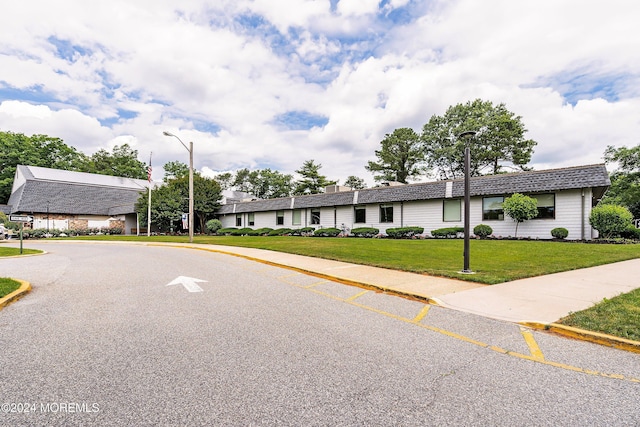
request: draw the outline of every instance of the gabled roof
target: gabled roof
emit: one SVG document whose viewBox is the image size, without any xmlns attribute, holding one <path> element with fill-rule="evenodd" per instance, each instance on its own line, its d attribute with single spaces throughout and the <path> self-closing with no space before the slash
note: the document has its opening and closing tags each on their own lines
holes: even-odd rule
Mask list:
<svg viewBox="0 0 640 427">
<path fill-rule="evenodd" d="M 143 180 L 58 170 L 38 167 L 20 165 L 17 169 L 13 190 L 8 203 L 11 207 L 11 212 L 72 214 L 81 215 L 114 215 L 131 213 L 135 212 L 134 206 L 141 193 L 145 191 L 149 182 Z"/>
<path fill-rule="evenodd" d="M 217 213 L 223 214 L 266 211 L 276 210 L 318 207 L 341 206 L 355 204 L 383 203 L 394 202 L 439 199 L 446 198 L 448 185 L 451 189 L 451 197 L 460 198 L 464 196 L 464 179 L 429 182 L 342 192 L 291 197 L 238 203 L 221 206 Z M 470 187 L 471 196 L 502 195 L 516 193 L 535 193 L 584 188 L 594 188 L 594 198 L 599 199 L 610 185 L 609 175 L 604 164 L 597 164 L 538 171 L 532 171 L 475 177 L 471 178 Z"/>
</svg>

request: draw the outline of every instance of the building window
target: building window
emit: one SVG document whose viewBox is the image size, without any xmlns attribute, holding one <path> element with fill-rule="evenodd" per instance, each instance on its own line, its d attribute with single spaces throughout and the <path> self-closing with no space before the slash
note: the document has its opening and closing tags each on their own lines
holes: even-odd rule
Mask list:
<svg viewBox="0 0 640 427">
<path fill-rule="evenodd" d="M 498 197 L 487 197 L 483 198 L 483 220 L 504 220 L 504 213 L 502 205 L 504 201 L 503 195 Z"/>
<path fill-rule="evenodd" d="M 538 215 L 535 219 L 555 219 L 555 194 L 551 193 L 549 194 L 540 194 L 532 195 L 531 197 L 537 200 Z"/>
<path fill-rule="evenodd" d="M 242 214 L 236 214 L 236 226 L 242 226 Z"/>
<path fill-rule="evenodd" d="M 393 221 L 393 204 L 381 204 L 380 207 L 380 222 L 383 223 L 392 223 Z"/>
<path fill-rule="evenodd" d="M 461 199 L 445 199 L 443 202 L 443 222 L 457 222 L 461 221 Z"/>
<path fill-rule="evenodd" d="M 255 213 L 249 213 L 248 216 L 248 225 L 250 226 L 254 226 L 255 224 Z"/>
<path fill-rule="evenodd" d="M 354 209 L 355 223 L 366 223 L 366 207 L 364 206 L 355 206 Z"/>
<path fill-rule="evenodd" d="M 301 210 L 299 209 L 293 211 L 292 220 L 292 225 L 301 225 Z"/>
<path fill-rule="evenodd" d="M 320 223 L 320 209 L 311 209 L 311 219 L 310 223 L 313 225 L 319 225 Z"/>
<path fill-rule="evenodd" d="M 276 225 L 284 225 L 284 210 L 278 210 L 280 211 L 276 211 Z"/>
</svg>

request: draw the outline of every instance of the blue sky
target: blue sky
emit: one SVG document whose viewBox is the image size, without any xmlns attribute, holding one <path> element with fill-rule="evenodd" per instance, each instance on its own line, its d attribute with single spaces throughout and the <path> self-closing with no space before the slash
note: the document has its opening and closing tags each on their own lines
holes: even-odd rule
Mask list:
<svg viewBox="0 0 640 427">
<path fill-rule="evenodd" d="M 196 168 L 209 175 L 244 168 L 273 168 L 290 174 L 310 158 L 323 165 L 324 174 L 341 181 L 353 174 L 373 183 L 372 175 L 363 168 L 386 134 L 401 126 L 420 130 L 432 115 L 442 115 L 449 106 L 479 98 L 503 104 L 522 118 L 529 132 L 527 136 L 539 142 L 530 165 L 537 169 L 601 162 L 605 147 L 639 144 L 640 78 L 640 35 L 635 26 L 640 6 L 624 0 L 610 0 L 605 7 L 597 0 L 581 0 L 524 2 L 509 0 L 254 0 L 183 1 L 151 0 L 99 2 L 33 0 L 4 5 L 0 24 L 0 130 L 56 136 L 87 154 L 125 143 L 132 145 L 145 162 L 153 150 L 154 179 L 162 179 L 162 164 L 174 160 L 187 161 L 186 151 L 176 141 L 162 136 L 164 129 L 194 143 Z"/>
</svg>

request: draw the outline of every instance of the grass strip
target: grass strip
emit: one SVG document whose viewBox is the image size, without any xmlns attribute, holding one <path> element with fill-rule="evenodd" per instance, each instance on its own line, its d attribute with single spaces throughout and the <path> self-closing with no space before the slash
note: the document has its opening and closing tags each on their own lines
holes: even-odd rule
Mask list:
<svg viewBox="0 0 640 427">
<path fill-rule="evenodd" d="M 588 309 L 573 313 L 557 322 L 564 325 L 611 335 L 631 340 L 640 341 L 640 288 L 630 292 L 610 299 L 606 299 L 594 306 Z"/>
<path fill-rule="evenodd" d="M 14 280 L 7 278 L 0 278 L 0 299 L 20 288 L 21 284 L 18 282 Z"/>
<path fill-rule="evenodd" d="M 9 247 L 0 247 L 0 257 L 15 256 L 20 255 L 20 250 L 19 248 Z M 42 251 L 33 249 L 23 249 L 23 254 L 33 254 L 42 253 Z"/>
</svg>

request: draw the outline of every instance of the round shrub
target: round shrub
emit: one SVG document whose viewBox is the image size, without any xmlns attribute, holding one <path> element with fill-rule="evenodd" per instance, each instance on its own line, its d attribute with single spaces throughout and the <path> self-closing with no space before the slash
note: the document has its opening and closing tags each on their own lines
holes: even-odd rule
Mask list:
<svg viewBox="0 0 640 427">
<path fill-rule="evenodd" d="M 222 228 L 222 224 L 220 220 L 214 219 L 210 219 L 212 220 L 207 221 L 205 225 L 207 232 L 211 234 L 215 234 L 218 230 Z"/>
<path fill-rule="evenodd" d="M 619 236 L 632 224 L 633 216 L 627 207 L 615 205 L 599 205 L 592 209 L 589 219 L 590 224 L 598 231 L 601 237 L 606 238 L 610 238 Z"/>
<path fill-rule="evenodd" d="M 289 228 L 278 228 L 280 229 L 275 229 L 270 231 L 268 234 L 270 236 L 280 236 L 285 235 L 292 234 L 293 230 Z"/>
<path fill-rule="evenodd" d="M 566 228 L 559 227 L 551 230 L 551 234 L 554 238 L 559 239 L 564 239 L 568 236 L 569 232 Z"/>
<path fill-rule="evenodd" d="M 324 229 L 319 229 L 314 232 L 314 236 L 319 237 L 334 237 L 338 236 L 341 232 L 342 231 L 336 228 L 322 228 Z"/>
<path fill-rule="evenodd" d="M 493 233 L 493 232 L 492 228 L 488 225 L 482 224 L 478 224 L 480 225 L 475 226 L 473 230 L 474 235 L 475 235 L 481 238 L 485 238 Z"/>
<path fill-rule="evenodd" d="M 388 237 L 398 239 L 408 238 L 412 238 L 417 235 L 424 233 L 424 228 L 420 227 L 402 227 L 400 228 L 390 228 L 385 231 Z"/>
<path fill-rule="evenodd" d="M 359 228 L 355 228 L 351 230 L 351 233 L 356 237 L 363 237 L 370 238 L 375 236 L 379 234 L 379 229 L 371 227 L 361 227 Z"/>
<path fill-rule="evenodd" d="M 236 227 L 228 227 L 226 228 L 222 228 L 217 230 L 216 234 L 219 235 L 231 235 L 231 233 L 238 230 Z"/>
<path fill-rule="evenodd" d="M 631 225 L 621 233 L 621 237 L 628 239 L 639 240 L 640 240 L 640 228 L 636 228 L 635 226 Z"/>
<path fill-rule="evenodd" d="M 464 233 L 464 227 L 448 227 L 446 228 L 442 228 L 434 230 L 431 230 L 431 235 L 436 238 L 456 238 L 458 235 L 458 233 Z"/>
</svg>

